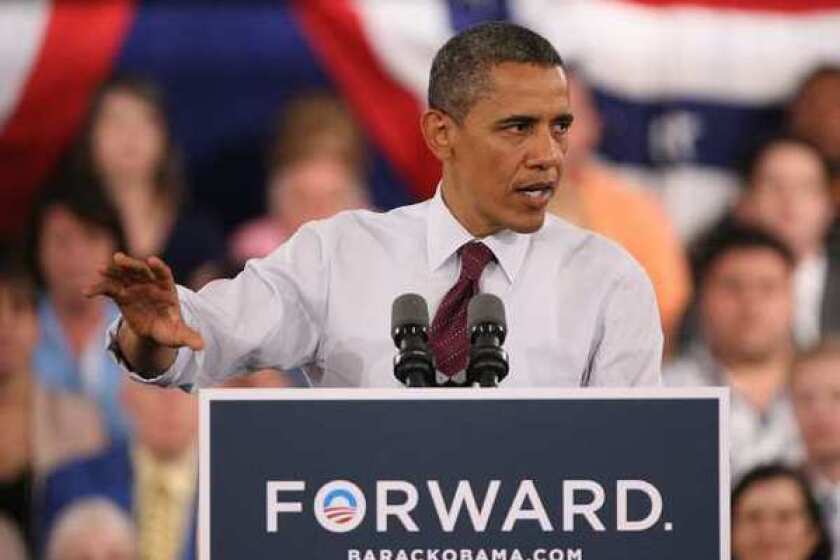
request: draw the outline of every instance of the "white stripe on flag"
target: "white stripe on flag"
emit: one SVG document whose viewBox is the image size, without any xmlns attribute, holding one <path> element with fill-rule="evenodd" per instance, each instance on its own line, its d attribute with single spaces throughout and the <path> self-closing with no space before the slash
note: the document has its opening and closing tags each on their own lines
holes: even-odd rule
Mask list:
<svg viewBox="0 0 840 560">
<path fill-rule="evenodd" d="M 354 4 L 361 19 L 365 32 L 376 55 L 387 71 L 400 83 L 415 94 L 419 100 L 425 102 L 429 71 L 434 54 L 454 32 L 451 25 L 448 9 L 443 0 L 405 1 L 383 0 L 355 0 Z"/>
<path fill-rule="evenodd" d="M 0 132 L 17 107 L 25 85 L 39 54 L 50 12 L 50 6 L 47 0 L 8 0 L 0 3 Z"/>
<path fill-rule="evenodd" d="M 830 61 L 840 64 L 840 10 L 810 13 L 783 14 L 750 10 L 718 10 L 696 7 L 665 8 L 646 6 L 622 0 L 510 0 L 513 18 L 547 36 L 565 57 L 578 63 L 593 83 L 624 97 L 644 101 L 673 98 L 687 98 L 754 105 L 781 101 L 790 94 L 804 74 L 817 64 Z"/>
</svg>

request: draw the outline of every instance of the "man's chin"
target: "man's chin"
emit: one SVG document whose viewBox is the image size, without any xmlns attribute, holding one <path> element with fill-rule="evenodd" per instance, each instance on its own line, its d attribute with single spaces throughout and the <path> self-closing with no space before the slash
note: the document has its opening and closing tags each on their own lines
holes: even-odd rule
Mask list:
<svg viewBox="0 0 840 560">
<path fill-rule="evenodd" d="M 534 233 L 541 229 L 545 221 L 545 212 L 541 212 L 538 217 L 529 217 L 529 219 L 523 220 L 517 220 L 516 222 L 509 224 L 508 229 L 521 234 L 529 234 Z"/>
</svg>

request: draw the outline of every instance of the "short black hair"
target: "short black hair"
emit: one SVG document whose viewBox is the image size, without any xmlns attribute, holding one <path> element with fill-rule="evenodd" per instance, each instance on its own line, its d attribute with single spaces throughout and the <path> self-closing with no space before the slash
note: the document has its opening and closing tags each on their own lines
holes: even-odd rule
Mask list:
<svg viewBox="0 0 840 560">
<path fill-rule="evenodd" d="M 25 265 L 22 255 L 22 250 L 17 242 L 5 240 L 0 242 L 0 289 L 5 289 L 10 291 L 16 303 L 21 303 L 34 310 L 37 304 L 37 297 L 34 282 Z"/>
<path fill-rule="evenodd" d="M 763 229 L 738 223 L 733 220 L 728 220 L 711 231 L 698 241 L 692 252 L 692 266 L 694 274 L 695 284 L 700 290 L 714 265 L 722 258 L 733 251 L 761 249 L 772 251 L 780 257 L 791 270 L 795 267 L 795 257 L 793 251 L 779 238 Z"/>
<path fill-rule="evenodd" d="M 58 174 L 47 184 L 39 195 L 34 205 L 25 238 L 25 258 L 26 264 L 39 290 L 46 289 L 39 256 L 44 223 L 48 212 L 55 207 L 63 208 L 84 223 L 105 231 L 111 236 L 115 246 L 115 250 L 125 252 L 127 248 L 126 238 L 119 213 L 105 191 L 104 185 L 94 176 L 78 175 L 71 172 Z"/>
<path fill-rule="evenodd" d="M 490 72 L 493 66 L 507 62 L 532 64 L 547 67 L 563 66 L 562 58 L 548 40 L 527 28 L 507 22 L 488 22 L 471 27 L 448 40 L 436 54 L 431 67 L 428 91 L 428 105 L 449 115 L 459 122 L 463 121 L 474 103 L 490 86 Z"/>
<path fill-rule="evenodd" d="M 736 509 L 745 492 L 755 485 L 766 481 L 782 479 L 791 481 L 797 486 L 805 502 L 805 513 L 819 535 L 816 547 L 807 558 L 811 560 L 830 560 L 832 556 L 832 544 L 818 503 L 807 479 L 800 471 L 781 464 L 768 464 L 756 467 L 741 478 L 733 489 L 731 496 L 731 509 L 733 516 L 733 528 L 736 520 L 735 515 Z M 738 560 L 736 556 L 733 555 L 733 560 Z"/>
</svg>

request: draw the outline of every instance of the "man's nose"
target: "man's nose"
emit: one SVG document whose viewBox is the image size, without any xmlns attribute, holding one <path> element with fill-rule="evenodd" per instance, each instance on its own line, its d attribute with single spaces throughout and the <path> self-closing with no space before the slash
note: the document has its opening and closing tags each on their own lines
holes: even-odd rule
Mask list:
<svg viewBox="0 0 840 560">
<path fill-rule="evenodd" d="M 527 163 L 529 167 L 545 170 L 554 167 L 561 167 L 566 149 L 566 142 L 565 137 L 558 138 L 549 127 L 541 127 L 532 139 L 532 143 Z"/>
</svg>

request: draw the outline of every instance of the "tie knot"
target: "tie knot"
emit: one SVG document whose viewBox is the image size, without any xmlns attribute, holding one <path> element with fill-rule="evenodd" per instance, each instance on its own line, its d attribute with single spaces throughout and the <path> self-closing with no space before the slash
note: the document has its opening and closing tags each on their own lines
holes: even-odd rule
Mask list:
<svg viewBox="0 0 840 560">
<path fill-rule="evenodd" d="M 487 264 L 495 258 L 492 252 L 484 243 L 477 241 L 472 241 L 462 246 L 460 250 L 461 260 L 462 265 L 461 276 L 465 276 L 472 281 L 477 281 L 480 277 Z"/>
</svg>

